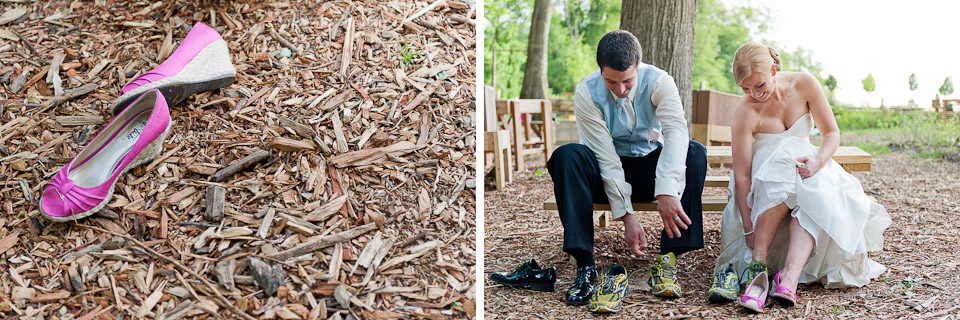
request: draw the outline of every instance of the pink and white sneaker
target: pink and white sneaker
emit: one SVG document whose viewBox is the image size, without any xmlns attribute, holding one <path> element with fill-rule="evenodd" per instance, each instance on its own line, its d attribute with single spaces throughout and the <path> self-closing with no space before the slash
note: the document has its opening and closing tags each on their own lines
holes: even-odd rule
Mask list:
<svg viewBox="0 0 960 320">
<path fill-rule="evenodd" d="M 156 88 L 141 95 L 117 116 L 67 165 L 54 176 L 43 192 L 40 202 L 40 210 L 43 216 L 53 221 L 69 221 L 86 217 L 101 210 L 112 198 L 116 180 L 129 169 L 149 162 L 161 152 L 162 142 L 170 132 L 171 122 L 168 106 L 163 95 Z"/>
<path fill-rule="evenodd" d="M 181 43 L 168 59 L 152 70 L 137 77 L 122 88 L 120 97 L 114 100 L 112 111 L 114 115 L 118 114 L 132 101 L 145 92 L 152 89 L 159 89 L 170 106 L 175 105 L 195 93 L 226 87 L 235 82 L 236 70 L 232 64 L 228 46 L 225 41 L 215 30 L 204 24 L 197 22 Z"/>
</svg>

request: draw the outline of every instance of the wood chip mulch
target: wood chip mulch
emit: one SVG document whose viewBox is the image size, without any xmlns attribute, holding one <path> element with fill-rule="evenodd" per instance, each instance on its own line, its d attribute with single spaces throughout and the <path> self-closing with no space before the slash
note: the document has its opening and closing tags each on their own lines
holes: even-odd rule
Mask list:
<svg viewBox="0 0 960 320">
<path fill-rule="evenodd" d="M 658 252 L 660 218 L 655 212 L 640 213 L 640 218 L 647 231 L 647 241 L 651 246 L 646 257 L 633 258 L 623 243 L 623 226 L 617 220 L 607 229 L 596 228 L 595 258 L 600 269 L 605 270 L 614 264 L 625 265 L 629 273 L 643 269 L 629 280 L 631 289 L 621 312 L 603 318 L 615 319 L 754 318 L 774 319 L 791 318 L 898 318 L 953 319 L 960 317 L 960 274 L 957 270 L 960 263 L 956 248 L 960 247 L 960 229 L 956 221 L 960 211 L 960 163 L 933 159 L 915 159 L 903 151 L 874 156 L 872 171 L 854 173 L 868 193 L 887 209 L 894 222 L 886 231 L 883 251 L 871 253 L 871 257 L 889 269 L 877 279 L 862 288 L 825 289 L 820 285 L 801 285 L 798 291 L 800 304 L 788 309 L 772 304 L 759 316 L 747 314 L 733 304 L 711 304 L 707 299 L 715 258 L 719 253 L 721 212 L 704 212 L 705 249 L 683 255 L 679 261 L 679 278 L 684 294 L 682 298 L 670 300 L 653 297 L 647 284 L 651 256 Z M 553 195 L 553 185 L 540 159 L 516 181 L 503 190 L 492 190 L 492 182 L 486 183 L 485 200 L 484 306 L 486 319 L 579 319 L 592 317 L 585 306 L 568 306 L 562 300 L 575 275 L 576 264 L 561 250 L 563 230 L 556 212 L 541 210 L 542 202 Z M 542 267 L 557 267 L 558 280 L 555 292 L 540 292 L 504 287 L 487 279 L 492 272 L 508 272 L 521 263 L 535 258 Z M 726 188 L 706 188 L 705 195 L 726 195 Z M 727 168 L 710 168 L 707 175 L 730 175 Z"/>
<path fill-rule="evenodd" d="M 475 151 L 476 3 L 470 0 L 390 1 L 5 1 L 0 1 L 0 273 L 0 317 L 39 319 L 331 319 L 466 318 L 475 316 Z M 39 200 L 47 181 L 112 119 L 109 108 L 124 84 L 165 60 L 197 21 L 215 28 L 228 42 L 238 81 L 224 89 L 198 94 L 170 108 L 175 125 L 160 157 L 121 176 L 109 205 L 92 217 L 66 223 L 53 223 L 40 217 Z"/>
</svg>

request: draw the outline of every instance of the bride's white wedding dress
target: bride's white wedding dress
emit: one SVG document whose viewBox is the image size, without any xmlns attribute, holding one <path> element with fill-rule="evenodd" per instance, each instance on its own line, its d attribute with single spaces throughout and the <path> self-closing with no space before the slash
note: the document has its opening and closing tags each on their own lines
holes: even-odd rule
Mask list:
<svg viewBox="0 0 960 320">
<path fill-rule="evenodd" d="M 859 181 L 832 160 L 810 178 L 804 179 L 799 175 L 797 158 L 805 156 L 814 158 L 819 148 L 810 143 L 809 138 L 813 122 L 808 112 L 785 131 L 777 134 L 757 133 L 753 135 L 753 156 L 750 192 L 747 197 L 747 204 L 752 208 L 751 217 L 754 227 L 760 214 L 784 202 L 790 209 L 790 215 L 798 219 L 801 226 L 815 238 L 815 246 L 800 276 L 800 283 L 820 282 L 827 288 L 834 288 L 865 285 L 884 272 L 887 268 L 867 257 L 867 251 L 880 251 L 883 246 L 883 232 L 891 223 L 891 219 L 884 207 L 871 201 L 864 193 Z M 729 200 L 722 217 L 722 247 L 714 270 L 720 270 L 732 261 L 737 272 L 746 269 L 751 261 L 752 251 L 746 244 L 739 210 L 734 198 L 734 180 L 731 175 L 729 186 Z M 782 268 L 787 252 L 789 236 L 789 219 L 784 219 L 768 252 L 767 265 L 775 272 Z"/>
</svg>

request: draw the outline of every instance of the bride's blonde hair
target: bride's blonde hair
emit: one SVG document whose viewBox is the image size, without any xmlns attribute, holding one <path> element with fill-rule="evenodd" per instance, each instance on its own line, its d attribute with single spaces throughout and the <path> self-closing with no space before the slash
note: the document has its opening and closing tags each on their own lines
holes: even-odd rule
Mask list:
<svg viewBox="0 0 960 320">
<path fill-rule="evenodd" d="M 782 66 L 779 54 L 777 50 L 766 45 L 757 42 L 751 41 L 739 47 L 735 54 L 732 66 L 732 70 L 735 82 L 739 86 L 742 80 L 751 74 L 755 71 L 760 71 L 762 72 L 769 71 L 771 66 L 775 66 L 777 71 L 781 70 Z"/>
</svg>

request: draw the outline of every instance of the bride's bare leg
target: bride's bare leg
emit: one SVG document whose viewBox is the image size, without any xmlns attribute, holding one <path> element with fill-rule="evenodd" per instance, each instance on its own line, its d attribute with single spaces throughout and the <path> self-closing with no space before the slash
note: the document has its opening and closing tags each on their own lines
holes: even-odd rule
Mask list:
<svg viewBox="0 0 960 320">
<path fill-rule="evenodd" d="M 754 249 L 752 255 L 752 261 L 766 260 L 767 256 L 767 252 L 783 219 L 788 215 L 789 209 L 783 202 L 761 214 L 757 220 L 755 228 L 755 238 Z"/>
<path fill-rule="evenodd" d="M 814 245 L 814 240 L 811 234 L 801 227 L 797 218 L 791 218 L 789 229 L 790 233 L 790 237 L 785 265 L 781 274 L 780 284 L 795 292 L 798 284 L 799 277 L 805 264 L 807 261 Z"/>
</svg>

